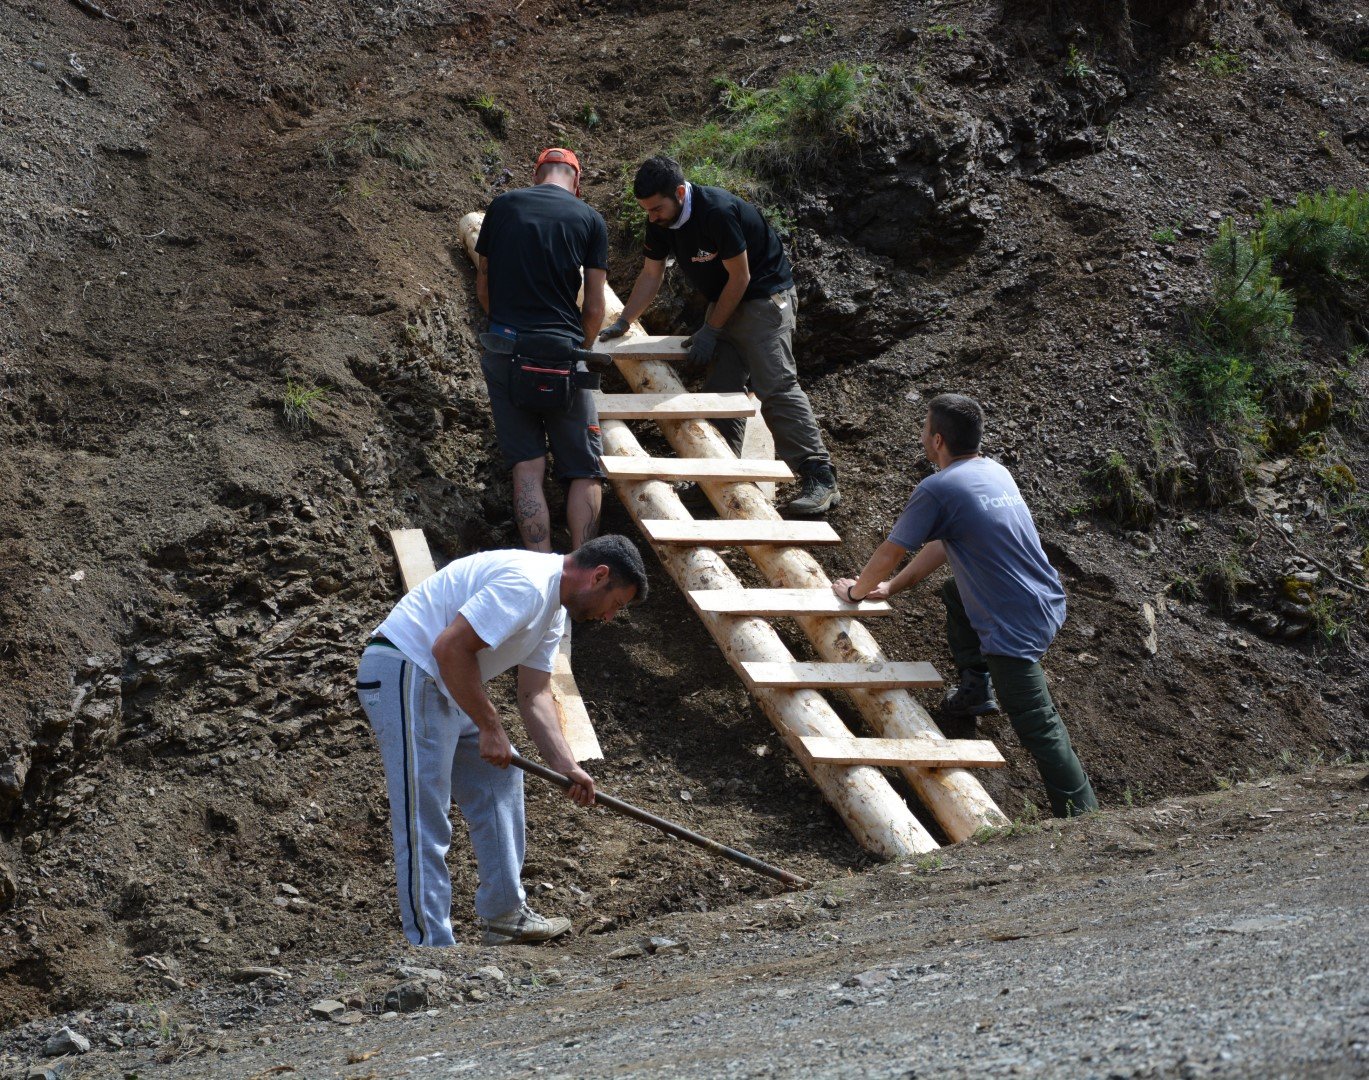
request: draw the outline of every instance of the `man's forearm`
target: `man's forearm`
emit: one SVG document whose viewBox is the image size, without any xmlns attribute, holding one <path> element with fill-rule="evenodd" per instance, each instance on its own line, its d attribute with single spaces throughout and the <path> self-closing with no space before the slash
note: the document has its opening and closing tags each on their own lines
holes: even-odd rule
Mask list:
<svg viewBox="0 0 1369 1080">
<path fill-rule="evenodd" d="M 484 690 L 476 657 L 459 649 L 446 650 L 440 657 L 435 654 L 443 683 L 457 704 L 481 730 L 493 730 L 503 727 L 498 711 Z"/>
<path fill-rule="evenodd" d="M 519 696 L 519 709 L 529 736 L 549 766 L 558 771 L 565 773 L 577 765 L 561 730 L 559 717 L 554 699 L 549 686 L 533 694 Z"/>
<path fill-rule="evenodd" d="M 894 571 L 906 554 L 905 549 L 886 540 L 875 551 L 862 569 L 850 591 L 852 597 L 856 599 L 862 598 L 883 581 Z"/>
<path fill-rule="evenodd" d="M 708 320 L 709 324 L 718 329 L 722 329 L 738 307 L 749 284 L 750 276 L 731 275 L 718 299 L 713 306 L 713 310 Z"/>
<path fill-rule="evenodd" d="M 588 349 L 593 347 L 603 323 L 605 307 L 602 302 L 595 306 L 586 306 L 582 311 L 582 327 L 584 335 L 582 347 Z"/>
<path fill-rule="evenodd" d="M 889 596 L 894 595 L 916 585 L 945 563 L 947 559 L 943 543 L 938 540 L 925 544 L 890 583 Z"/>
<path fill-rule="evenodd" d="M 629 325 L 638 319 L 655 298 L 658 293 L 664 277 L 664 263 L 658 272 L 644 265 L 635 282 L 621 316 L 624 321 Z"/>
</svg>

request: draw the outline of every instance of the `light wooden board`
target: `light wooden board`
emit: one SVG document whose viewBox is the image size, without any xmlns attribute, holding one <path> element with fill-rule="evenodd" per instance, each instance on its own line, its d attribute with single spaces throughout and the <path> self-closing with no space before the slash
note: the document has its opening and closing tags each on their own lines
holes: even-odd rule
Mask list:
<svg viewBox="0 0 1369 1080">
<path fill-rule="evenodd" d="M 649 539 L 656 543 L 715 547 L 760 544 L 774 544 L 790 546 L 804 546 L 818 544 L 838 544 L 842 539 L 828 523 L 821 521 L 762 521 L 746 519 L 697 521 L 687 520 L 643 519 L 639 524 Z"/>
<path fill-rule="evenodd" d="M 390 536 L 398 562 L 404 589 L 406 593 L 437 571 L 422 529 L 400 529 L 391 531 Z"/>
<path fill-rule="evenodd" d="M 763 588 L 759 589 L 723 589 L 690 591 L 687 596 L 697 610 L 707 613 L 768 616 L 832 616 L 865 617 L 889 615 L 894 609 L 885 601 L 854 603 L 839 600 L 830 589 L 803 589 Z"/>
<path fill-rule="evenodd" d="M 571 752 L 577 762 L 604 758 L 603 753 L 572 672 L 572 625 L 568 619 L 563 637 L 555 658 L 551 681 L 552 692 L 562 731 Z"/>
<path fill-rule="evenodd" d="M 553 665 L 551 688 L 563 736 L 577 762 L 604 757 L 572 672 L 571 660 L 570 624 L 569 622 Z M 391 530 L 391 538 L 399 563 L 406 592 L 437 571 L 422 529 Z"/>
<path fill-rule="evenodd" d="M 860 689 L 865 690 L 933 688 L 943 683 L 932 664 L 923 662 L 886 662 L 871 664 L 831 662 L 741 662 L 742 677 L 754 688 L 771 688 Z"/>
<path fill-rule="evenodd" d="M 666 458 L 605 455 L 600 460 L 605 473 L 609 480 L 635 480 L 656 479 L 668 481 L 696 481 L 741 482 L 763 480 L 788 480 L 794 477 L 786 463 L 775 461 L 746 461 L 734 458 Z"/>
<path fill-rule="evenodd" d="M 600 420 L 641 420 L 646 419 L 669 420 L 754 417 L 757 407 L 757 400 L 746 393 L 607 394 L 596 392 L 594 398 Z"/>
<path fill-rule="evenodd" d="M 680 360 L 686 355 L 682 343 L 688 336 L 667 336 L 631 335 L 606 342 L 595 343 L 595 351 L 608 353 L 616 357 L 622 357 L 640 360 Z"/>
<path fill-rule="evenodd" d="M 745 429 L 741 457 L 750 460 L 774 460 L 775 452 L 773 436 L 758 410 L 756 414 L 747 419 Z M 760 482 L 758 485 L 766 500 L 773 504 L 776 497 L 776 484 L 771 482 Z M 760 400 L 753 395 L 749 395 L 758 407 Z"/>
<path fill-rule="evenodd" d="M 812 736 L 796 736 L 797 749 L 814 763 L 824 765 L 867 765 L 933 768 L 1002 768 L 1006 763 L 995 745 L 985 740 L 889 739 L 863 738 L 828 738 Z"/>
</svg>

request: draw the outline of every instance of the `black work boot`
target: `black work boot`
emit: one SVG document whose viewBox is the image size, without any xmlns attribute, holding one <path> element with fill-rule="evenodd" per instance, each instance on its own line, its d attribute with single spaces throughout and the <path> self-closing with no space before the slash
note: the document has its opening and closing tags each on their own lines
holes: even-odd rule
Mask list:
<svg viewBox="0 0 1369 1080">
<path fill-rule="evenodd" d="M 791 516 L 816 516 L 824 514 L 830 509 L 840 504 L 840 496 L 834 470 L 829 461 L 811 460 L 800 467 L 801 488 L 799 493 L 783 507 L 785 514 Z"/>
<path fill-rule="evenodd" d="M 1000 711 L 989 673 L 967 669 L 960 671 L 960 685 L 947 693 L 942 703 L 943 712 L 948 718 L 967 719 Z"/>
</svg>

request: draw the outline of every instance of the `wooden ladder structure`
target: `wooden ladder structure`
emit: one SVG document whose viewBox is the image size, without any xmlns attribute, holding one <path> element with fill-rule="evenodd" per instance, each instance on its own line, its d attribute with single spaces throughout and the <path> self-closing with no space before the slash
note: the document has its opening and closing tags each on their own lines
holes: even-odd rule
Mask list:
<svg viewBox="0 0 1369 1080">
<path fill-rule="evenodd" d="M 606 473 L 620 499 L 768 718 L 862 846 L 887 859 L 933 851 L 938 845 L 878 768 L 895 765 L 952 842 L 964 840 L 983 827 L 1003 826 L 1008 820 L 967 768 L 1001 766 L 1004 760 L 991 743 L 947 739 L 909 690 L 941 683 L 929 664 L 891 663 L 861 621 L 890 612 L 887 604 L 838 602 L 826 575 L 804 545 L 841 542 L 827 522 L 784 521 L 757 484 L 790 477 L 783 464 L 738 460 L 708 419 L 751 415 L 757 406 L 748 395 L 688 395 L 670 362 L 683 356 L 680 337 L 648 337 L 636 324 L 626 337 L 606 347 L 633 394 L 598 396 Z M 824 696 L 822 690 L 846 692 L 880 739 L 855 738 Z M 767 619 L 795 618 L 822 661 L 799 663 Z M 655 420 L 679 458 L 655 459 L 645 452 L 628 426 L 628 420 Z M 718 550 L 740 546 L 774 588 L 745 590 Z M 677 497 L 674 481 L 696 480 L 719 514 L 719 520 L 695 521 Z M 468 214 L 460 223 L 460 235 L 472 260 L 482 214 Z M 622 302 L 606 289 L 607 321 L 621 314 Z"/>
</svg>

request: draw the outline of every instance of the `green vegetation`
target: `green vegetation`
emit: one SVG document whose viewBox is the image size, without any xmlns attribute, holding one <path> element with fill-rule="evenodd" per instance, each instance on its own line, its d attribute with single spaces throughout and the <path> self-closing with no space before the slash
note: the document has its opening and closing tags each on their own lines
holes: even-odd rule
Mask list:
<svg viewBox="0 0 1369 1080">
<path fill-rule="evenodd" d="M 1212 51 L 1196 60 L 1196 65 L 1202 72 L 1210 76 L 1219 78 L 1243 72 L 1246 68 L 1245 62 L 1240 55 L 1225 49 L 1220 42 L 1214 42 Z"/>
<path fill-rule="evenodd" d="M 1167 246 L 1175 244 L 1179 238 L 1177 229 L 1174 227 L 1167 227 L 1155 230 L 1151 235 L 1151 240 L 1158 245 Z"/>
<path fill-rule="evenodd" d="M 314 420 L 314 406 L 326 396 L 326 388 L 297 382 L 291 378 L 287 378 L 285 390 L 282 399 L 282 413 L 287 426 L 293 431 L 302 431 L 310 427 Z"/>
<path fill-rule="evenodd" d="M 1130 528 L 1145 528 L 1153 523 L 1157 510 L 1156 502 L 1137 477 L 1135 472 L 1122 453 L 1113 449 L 1106 454 L 1102 463 L 1088 475 L 1101 490 L 1101 505 L 1119 525 Z"/>
<path fill-rule="evenodd" d="M 956 41 L 965 34 L 963 28 L 960 24 L 952 23 L 940 23 L 927 26 L 927 33 L 942 37 L 949 41 Z"/>
<path fill-rule="evenodd" d="M 1076 81 L 1084 81 L 1093 75 L 1094 71 L 1088 64 L 1085 58 L 1076 45 L 1070 44 L 1064 66 L 1066 78 Z"/>
<path fill-rule="evenodd" d="M 586 103 L 581 109 L 577 115 L 577 119 L 582 126 L 591 130 L 598 126 L 601 122 L 601 118 L 596 108 L 591 104 Z"/>
<path fill-rule="evenodd" d="M 776 203 L 776 194 L 797 184 L 823 157 L 856 145 L 860 123 L 866 115 L 870 97 L 878 83 L 873 68 L 838 62 L 825 70 L 787 75 L 776 88 L 753 89 L 729 79 L 717 83 L 722 114 L 718 119 L 681 132 L 668 151 L 681 164 L 692 183 L 723 187 L 758 205 L 778 231 L 786 232 L 794 222 Z M 624 222 L 633 223 L 632 232 L 641 233 L 641 213 L 631 189 L 632 170 L 626 170 L 620 207 Z"/>
<path fill-rule="evenodd" d="M 1199 576 L 1203 587 L 1212 601 L 1219 610 L 1226 611 L 1235 606 L 1242 588 L 1248 584 L 1248 578 L 1237 554 L 1231 552 L 1215 562 L 1200 569 Z"/>
<path fill-rule="evenodd" d="M 425 168 L 431 163 L 431 154 L 421 141 L 405 134 L 373 122 L 354 124 L 341 144 L 341 150 L 375 158 L 389 160 L 405 169 L 418 170 Z"/>
<path fill-rule="evenodd" d="M 467 105 L 476 112 L 481 121 L 490 132 L 497 137 L 502 138 L 507 134 L 507 124 L 508 116 L 507 112 L 490 93 L 484 93 L 472 99 Z"/>
<path fill-rule="evenodd" d="M 1165 390 L 1189 411 L 1203 419 L 1233 424 L 1265 443 L 1293 450 L 1329 423 L 1333 401 L 1329 387 L 1308 378 L 1300 366 L 1294 316 L 1304 314 L 1306 324 L 1331 334 L 1352 333 L 1369 303 L 1369 197 L 1355 189 L 1342 194 L 1333 189 L 1320 194 L 1300 196 L 1294 206 L 1276 211 L 1266 202 L 1254 229 L 1245 233 L 1230 219 L 1223 222 L 1207 256 L 1213 276 L 1208 301 L 1188 312 L 1188 343 L 1158 355 L 1166 375 Z"/>
</svg>

